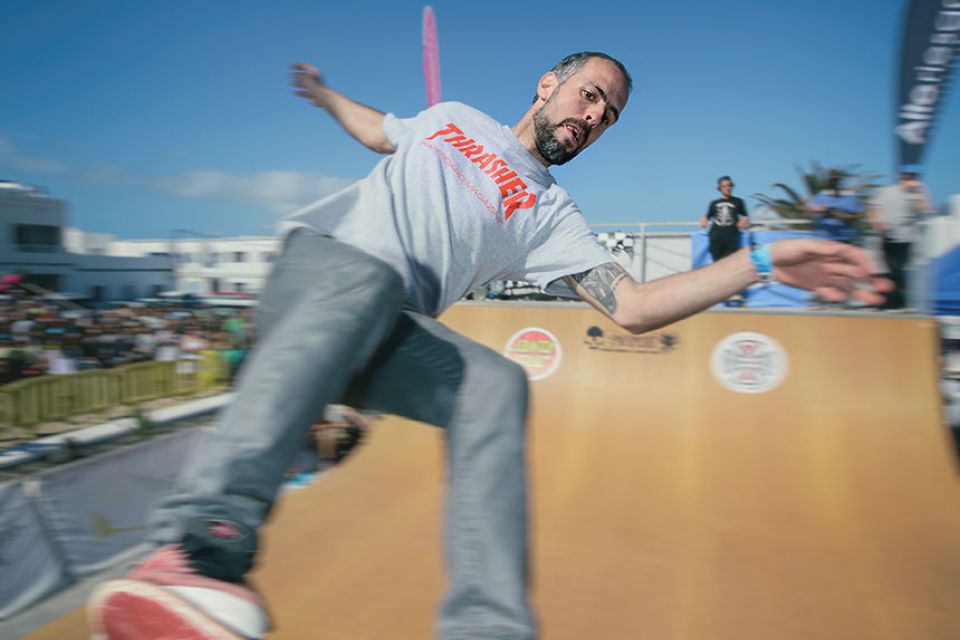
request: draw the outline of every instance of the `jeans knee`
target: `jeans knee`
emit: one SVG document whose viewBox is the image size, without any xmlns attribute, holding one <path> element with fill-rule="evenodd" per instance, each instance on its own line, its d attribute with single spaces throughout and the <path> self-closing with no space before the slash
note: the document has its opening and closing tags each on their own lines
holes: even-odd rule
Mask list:
<svg viewBox="0 0 960 640">
<path fill-rule="evenodd" d="M 508 361 L 509 374 L 505 377 L 510 380 L 510 386 L 513 390 L 515 402 L 526 406 L 529 400 L 529 380 L 525 368 L 513 361 Z"/>
<path fill-rule="evenodd" d="M 520 365 L 497 354 L 495 367 L 491 367 L 492 388 L 489 392 L 489 399 L 503 411 L 511 410 L 517 412 L 525 418 L 529 399 L 529 383 L 525 369 Z"/>
</svg>

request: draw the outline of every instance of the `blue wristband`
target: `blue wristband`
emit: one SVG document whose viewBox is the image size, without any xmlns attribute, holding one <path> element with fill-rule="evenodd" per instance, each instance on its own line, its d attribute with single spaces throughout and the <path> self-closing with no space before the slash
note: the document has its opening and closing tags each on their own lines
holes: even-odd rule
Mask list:
<svg viewBox="0 0 960 640">
<path fill-rule="evenodd" d="M 770 247 L 772 245 L 768 244 L 754 245 L 749 255 L 757 273 L 758 280 L 762 282 L 769 282 L 773 280 L 773 268 Z"/>
</svg>

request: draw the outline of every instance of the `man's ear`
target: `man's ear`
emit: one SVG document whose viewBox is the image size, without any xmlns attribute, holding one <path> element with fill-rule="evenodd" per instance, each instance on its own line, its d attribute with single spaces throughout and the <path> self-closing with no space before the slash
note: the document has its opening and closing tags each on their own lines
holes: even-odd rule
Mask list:
<svg viewBox="0 0 960 640">
<path fill-rule="evenodd" d="M 544 74 L 540 79 L 537 86 L 537 96 L 541 101 L 546 102 L 560 84 L 555 73 L 551 71 Z"/>
</svg>

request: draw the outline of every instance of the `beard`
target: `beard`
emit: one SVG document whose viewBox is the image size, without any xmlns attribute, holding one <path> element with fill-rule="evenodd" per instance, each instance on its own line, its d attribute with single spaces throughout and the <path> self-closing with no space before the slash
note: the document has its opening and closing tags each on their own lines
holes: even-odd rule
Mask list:
<svg viewBox="0 0 960 640">
<path fill-rule="evenodd" d="M 586 122 L 575 118 L 568 118 L 556 124 L 552 123 L 543 112 L 549 102 L 549 99 L 542 107 L 533 114 L 533 119 L 536 148 L 542 157 L 552 165 L 561 165 L 576 157 L 581 150 L 583 143 L 589 135 L 590 127 Z M 566 149 L 557 138 L 556 131 L 566 124 L 573 124 L 578 126 L 582 132 L 583 139 L 576 147 L 571 150 Z"/>
</svg>

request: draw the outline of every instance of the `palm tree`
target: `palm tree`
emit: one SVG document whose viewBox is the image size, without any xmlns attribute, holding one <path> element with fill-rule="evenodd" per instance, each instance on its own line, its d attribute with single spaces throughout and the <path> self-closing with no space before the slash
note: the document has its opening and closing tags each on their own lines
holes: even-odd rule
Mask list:
<svg viewBox="0 0 960 640">
<path fill-rule="evenodd" d="M 785 197 L 777 197 L 756 193 L 752 197 L 784 219 L 793 219 L 812 220 L 814 215 L 808 208 L 808 203 L 813 196 L 827 188 L 830 175 L 835 172 L 840 175 L 845 189 L 855 192 L 862 199 L 867 198 L 872 190 L 878 186 L 875 181 L 882 176 L 878 174 L 861 170 L 860 165 L 852 165 L 844 167 L 828 167 L 813 160 L 809 172 L 797 167 L 806 196 L 801 195 L 799 191 L 784 183 L 774 183 L 772 187 L 783 191 Z"/>
</svg>

